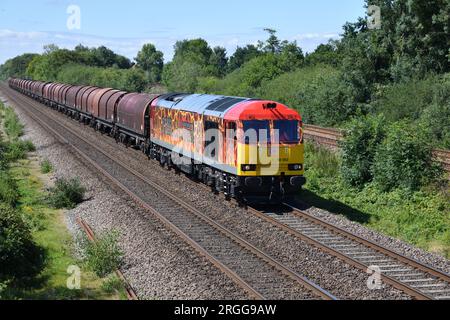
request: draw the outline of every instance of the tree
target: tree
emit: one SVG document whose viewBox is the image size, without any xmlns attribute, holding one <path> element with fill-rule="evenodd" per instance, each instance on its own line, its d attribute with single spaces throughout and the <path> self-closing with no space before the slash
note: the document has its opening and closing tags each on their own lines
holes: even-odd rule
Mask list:
<svg viewBox="0 0 450 320">
<path fill-rule="evenodd" d="M 337 48 L 337 44 L 338 42 L 334 40 L 330 40 L 327 44 L 321 44 L 317 47 L 313 53 L 307 54 L 305 58 L 305 62 L 307 65 L 328 64 L 335 67 L 339 67 L 339 62 L 341 59 L 339 52 Z"/>
<path fill-rule="evenodd" d="M 187 40 L 179 41 L 174 45 L 175 52 L 173 61 L 164 66 L 162 79 L 164 84 L 171 90 L 182 91 L 194 91 L 198 83 L 198 78 L 213 75 L 218 72 L 218 66 L 211 66 L 211 58 L 214 53 L 205 40 L 201 39 L 195 39 L 193 40 Z"/>
<path fill-rule="evenodd" d="M 137 66 L 141 68 L 146 73 L 148 81 L 152 83 L 160 82 L 164 63 L 163 52 L 157 51 L 155 46 L 152 44 L 145 44 L 135 59 L 137 63 Z"/>
<path fill-rule="evenodd" d="M 177 41 L 175 45 L 174 61 L 179 60 L 189 60 L 200 65 L 201 66 L 205 67 L 209 65 L 210 59 L 213 51 L 205 40 L 200 38 L 198 39 Z"/>
<path fill-rule="evenodd" d="M 252 45 L 248 45 L 244 47 L 237 47 L 237 48 L 234 54 L 230 57 L 228 65 L 228 72 L 231 72 L 239 68 L 247 62 L 261 55 L 262 54 L 261 52 L 256 46 Z"/>
<path fill-rule="evenodd" d="M 10 77 L 23 78 L 26 76 L 26 70 L 30 62 L 38 55 L 36 54 L 24 54 L 11 59 L 6 61 L 0 68 L 0 76 L 2 79 L 6 79 Z"/>
<path fill-rule="evenodd" d="M 272 54 L 279 53 L 281 50 L 281 42 L 276 35 L 277 31 L 273 29 L 267 28 L 263 29 L 268 33 L 269 33 L 269 37 L 267 41 L 265 42 L 259 41 L 258 44 L 259 49 L 265 52 L 274 53 Z"/>
<path fill-rule="evenodd" d="M 219 77 L 223 77 L 226 73 L 227 69 L 228 59 L 226 53 L 226 49 L 222 47 L 218 46 L 213 49 L 213 52 L 210 58 L 210 62 L 209 63 L 212 69 L 212 74 L 215 76 Z"/>
</svg>

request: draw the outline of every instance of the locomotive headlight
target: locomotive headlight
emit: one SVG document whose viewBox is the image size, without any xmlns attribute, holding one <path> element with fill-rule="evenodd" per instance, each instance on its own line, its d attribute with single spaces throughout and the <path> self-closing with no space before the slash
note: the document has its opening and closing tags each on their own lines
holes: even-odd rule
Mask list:
<svg viewBox="0 0 450 320">
<path fill-rule="evenodd" d="M 303 169 L 303 165 L 301 164 L 290 164 L 289 166 L 289 170 L 292 171 L 301 171 Z"/>
<path fill-rule="evenodd" d="M 241 168 L 241 170 L 245 172 L 252 171 L 256 171 L 257 167 L 256 165 L 242 165 Z"/>
</svg>

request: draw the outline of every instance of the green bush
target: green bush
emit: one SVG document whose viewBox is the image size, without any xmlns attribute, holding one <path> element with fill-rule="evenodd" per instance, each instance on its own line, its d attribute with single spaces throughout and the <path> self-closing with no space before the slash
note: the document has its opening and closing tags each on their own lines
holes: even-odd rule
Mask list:
<svg viewBox="0 0 450 320">
<path fill-rule="evenodd" d="M 140 92 L 144 90 L 146 84 L 145 73 L 138 68 L 123 70 L 125 69 L 111 68 L 101 68 L 74 64 L 70 64 L 63 67 L 57 75 L 57 81 L 64 83 L 68 83 L 82 85 L 90 85 L 102 87 L 107 87 L 134 92 Z"/>
<path fill-rule="evenodd" d="M 305 146 L 305 168 L 308 170 L 312 169 L 316 171 L 323 177 L 328 177 L 330 178 L 337 177 L 339 173 L 339 169 L 341 165 L 339 156 L 337 153 L 320 146 L 308 142 Z"/>
<path fill-rule="evenodd" d="M 23 159 L 27 158 L 26 157 L 27 152 L 32 152 L 36 150 L 35 147 L 32 142 L 28 140 L 24 141 L 18 140 L 7 144 L 7 146 L 5 156 L 7 160 L 11 162 Z"/>
<path fill-rule="evenodd" d="M 58 209 L 66 208 L 71 209 L 83 201 L 86 189 L 83 187 L 78 179 L 69 179 L 71 180 L 63 179 L 58 179 L 56 182 L 55 187 L 50 190 L 50 194 L 49 201 L 52 206 Z"/>
<path fill-rule="evenodd" d="M 414 79 L 406 82 L 396 83 L 381 87 L 375 95 L 371 104 L 373 109 L 376 113 L 382 113 L 388 122 L 393 122 L 406 119 L 415 120 L 419 119 L 424 111 L 433 104 L 442 107 L 447 105 L 450 100 L 450 74 L 442 76 L 431 76 L 422 80 L 418 80 Z"/>
<path fill-rule="evenodd" d="M 100 277 L 104 277 L 110 274 L 119 268 L 122 261 L 123 253 L 119 247 L 117 242 L 118 238 L 117 232 L 109 232 L 97 237 L 96 242 L 85 242 L 85 262 L 88 267 Z"/>
<path fill-rule="evenodd" d="M 383 141 L 385 134 L 385 121 L 383 117 L 379 116 L 375 117 L 371 116 L 355 119 L 348 124 L 345 133 L 345 138 L 341 144 L 342 154 L 342 164 L 341 171 L 343 179 L 352 186 L 361 186 L 373 180 L 373 175 L 372 168 L 377 148 L 379 144 Z"/>
<path fill-rule="evenodd" d="M 47 174 L 53 171 L 53 167 L 51 163 L 48 159 L 44 159 L 46 160 L 42 161 L 40 165 L 41 169 L 41 173 L 46 174 Z"/>
<path fill-rule="evenodd" d="M 450 149 L 450 97 L 446 104 L 442 104 L 434 103 L 428 107 L 423 111 L 419 120 L 419 124 L 422 130 L 427 136 L 430 142 L 431 142 L 437 147 L 445 149 Z"/>
<path fill-rule="evenodd" d="M 0 171 L 0 203 L 2 202 L 7 204 L 12 207 L 15 206 L 19 196 L 16 183 L 14 179 L 12 179 L 8 173 L 4 171 Z"/>
<path fill-rule="evenodd" d="M 23 135 L 23 126 L 20 122 L 17 116 L 11 108 L 6 108 L 4 122 L 4 126 L 6 134 L 8 135 L 11 140 L 15 140 L 21 136 Z"/>
<path fill-rule="evenodd" d="M 9 206 L 0 202 L 0 280 L 15 278 L 26 278 L 31 277 L 42 268 L 42 259 L 39 248 L 33 243 L 31 232 L 19 213 Z"/>
<path fill-rule="evenodd" d="M 385 191 L 389 191 L 396 188 L 404 188 L 412 190 L 417 190 L 421 187 L 428 184 L 436 179 L 442 170 L 433 162 L 432 155 L 433 148 L 427 138 L 417 128 L 402 122 L 391 126 L 384 141 L 378 148 L 374 160 L 374 164 L 372 170 L 374 177 L 374 181 L 381 190 Z"/>
<path fill-rule="evenodd" d="M 105 293 L 109 294 L 113 294 L 117 292 L 120 292 L 124 287 L 124 285 L 121 279 L 120 279 L 114 275 L 109 277 L 102 283 L 102 288 Z"/>
<path fill-rule="evenodd" d="M 349 86 L 342 80 L 340 72 L 331 66 L 312 66 L 299 69 L 293 72 L 284 74 L 270 81 L 265 82 L 257 91 L 257 95 L 263 98 L 278 101 L 298 110 L 306 123 L 327 126 L 334 126 L 340 124 L 359 112 L 357 103 L 353 103 L 353 95 Z"/>
</svg>

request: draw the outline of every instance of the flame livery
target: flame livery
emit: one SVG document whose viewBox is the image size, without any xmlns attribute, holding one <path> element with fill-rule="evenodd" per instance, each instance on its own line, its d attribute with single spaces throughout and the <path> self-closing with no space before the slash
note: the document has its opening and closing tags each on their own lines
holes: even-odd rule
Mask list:
<svg viewBox="0 0 450 320">
<path fill-rule="evenodd" d="M 162 166 L 182 171 L 188 175 L 203 182 L 211 187 L 214 192 L 223 192 L 227 197 L 250 203 L 277 203 L 290 196 L 296 195 L 305 182 L 304 173 L 304 149 L 301 117 L 297 112 L 282 104 L 271 101 L 217 95 L 172 93 L 161 95 L 130 93 L 109 88 L 100 88 L 89 86 L 76 86 L 19 79 L 9 79 L 10 87 L 70 116 L 100 131 L 107 133 L 128 146 L 139 148 L 151 158 L 159 161 Z"/>
</svg>

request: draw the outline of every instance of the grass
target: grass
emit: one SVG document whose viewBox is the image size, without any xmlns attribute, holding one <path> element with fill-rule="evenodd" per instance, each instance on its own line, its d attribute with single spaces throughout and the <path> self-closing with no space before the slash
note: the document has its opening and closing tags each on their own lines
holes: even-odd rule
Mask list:
<svg viewBox="0 0 450 320">
<path fill-rule="evenodd" d="M 122 290 L 113 291 L 104 289 L 105 283 L 112 279 L 101 279 L 88 269 L 80 259 L 74 258 L 73 240 L 65 225 L 64 211 L 50 208 L 45 201 L 44 187 L 39 177 L 39 165 L 28 160 L 21 160 L 10 169 L 18 188 L 19 194 L 18 208 L 31 227 L 33 237 L 37 245 L 42 248 L 45 253 L 46 264 L 41 272 L 27 288 L 17 287 L 8 288 L 9 295 L 17 299 L 59 300 L 76 299 L 121 299 L 127 295 Z M 73 265 L 81 267 L 81 290 L 68 290 L 67 281 L 70 274 L 67 273 L 68 267 Z"/>
<path fill-rule="evenodd" d="M 54 207 L 58 209 L 71 209 L 83 201 L 85 192 L 85 188 L 80 183 L 79 179 L 74 178 L 70 179 L 66 179 L 62 178 L 57 180 L 55 184 L 55 187 L 50 190 L 49 203 Z"/>
<path fill-rule="evenodd" d="M 11 141 L 12 140 L 16 140 L 21 136 L 23 135 L 23 131 L 24 127 L 23 126 L 20 122 L 17 116 L 12 108 L 2 106 L 1 110 L 3 114 L 3 124 L 4 130 Z"/>
<path fill-rule="evenodd" d="M 12 109 L 5 108 L 0 102 L 0 141 L 0 169 L 0 202 L 6 202 L 13 206 L 29 227 L 34 244 L 41 254 L 43 263 L 39 265 L 37 275 L 32 277 L 25 282 L 20 279 L 0 279 L 0 299 L 55 300 L 80 299 L 126 299 L 125 289 L 119 287 L 118 280 L 114 275 L 104 279 L 97 276 L 84 266 L 83 261 L 74 257 L 73 239 L 67 229 L 65 222 L 65 211 L 49 207 L 43 183 L 42 166 L 38 162 L 26 159 L 27 152 L 35 150 L 31 142 L 23 142 L 18 139 L 22 134 L 23 126 L 18 122 L 17 118 L 7 113 Z M 78 291 L 68 289 L 67 282 L 70 275 L 68 271 L 69 266 L 80 266 L 81 272 L 81 287 Z M 51 169 L 51 164 L 44 166 Z"/>
<path fill-rule="evenodd" d="M 118 246 L 118 233 L 114 231 L 102 234 L 96 237 L 97 238 L 95 242 L 89 242 L 85 241 L 85 263 L 91 271 L 93 271 L 98 277 L 106 277 L 119 268 L 124 254 Z"/>
<path fill-rule="evenodd" d="M 429 251 L 435 252 L 450 259 L 450 201 L 448 184 L 432 185 L 415 192 L 403 189 L 397 189 L 390 192 L 382 192 L 372 183 L 361 189 L 353 188 L 345 184 L 339 173 L 340 160 L 338 155 L 318 147 L 307 146 L 306 163 L 307 168 L 306 175 L 308 182 L 304 191 L 301 196 L 303 200 L 311 205 L 345 216 L 350 219 L 387 235 L 398 238 Z"/>
<path fill-rule="evenodd" d="M 44 174 L 48 174 L 52 172 L 53 170 L 53 166 L 49 160 L 47 159 L 46 159 L 42 161 L 40 165 L 41 169 L 41 173 Z"/>
</svg>

